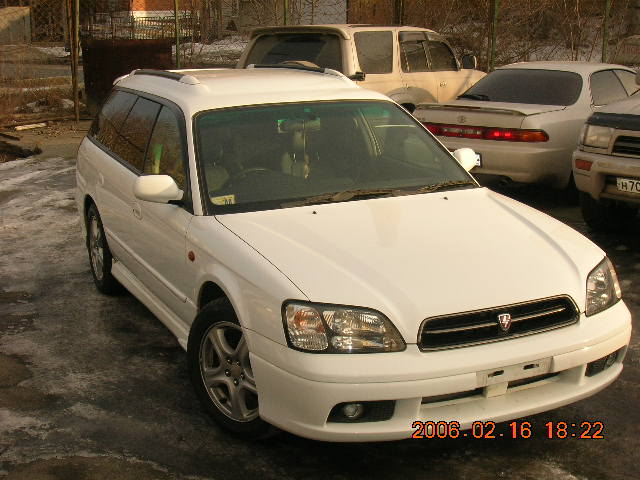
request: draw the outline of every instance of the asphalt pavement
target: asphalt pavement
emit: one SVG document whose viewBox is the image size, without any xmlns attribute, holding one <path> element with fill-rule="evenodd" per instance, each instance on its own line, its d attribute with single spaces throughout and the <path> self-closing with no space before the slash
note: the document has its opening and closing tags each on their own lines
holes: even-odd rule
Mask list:
<svg viewBox="0 0 640 480">
<path fill-rule="evenodd" d="M 129 294 L 109 298 L 98 293 L 93 285 L 74 200 L 75 153 L 81 134 L 65 132 L 41 144 L 44 153 L 33 158 L 0 164 L 0 477 L 8 480 L 197 479 L 355 479 L 497 479 L 639 479 L 638 463 L 640 444 L 640 351 L 637 327 L 640 316 L 640 220 L 626 234 L 592 234 L 585 225 L 576 206 L 560 202 L 552 192 L 531 188 L 510 189 L 502 192 L 546 212 L 591 238 L 609 254 L 619 273 L 626 302 L 632 312 L 636 326 L 621 378 L 602 392 L 578 403 L 524 419 L 532 424 L 531 438 L 515 440 L 505 437 L 419 440 L 365 444 L 334 444 L 311 441 L 284 433 L 266 442 L 232 437 L 217 427 L 202 410 L 192 390 L 185 367 L 186 357 L 173 336 L 142 304 Z M 548 422 L 602 422 L 604 439 L 546 439 L 544 424 Z M 508 431 L 502 423 L 495 432 Z"/>
</svg>

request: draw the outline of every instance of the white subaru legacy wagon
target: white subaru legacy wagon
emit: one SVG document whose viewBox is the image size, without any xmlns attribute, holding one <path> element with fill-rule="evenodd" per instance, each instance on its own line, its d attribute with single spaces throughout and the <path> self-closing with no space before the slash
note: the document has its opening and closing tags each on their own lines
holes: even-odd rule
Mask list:
<svg viewBox="0 0 640 480">
<path fill-rule="evenodd" d="M 188 369 L 198 397 L 215 420 L 227 430 L 256 439 L 282 429 L 307 438 L 331 441 L 376 441 L 408 438 L 420 421 L 468 429 L 478 421 L 500 422 L 555 408 L 591 395 L 609 385 L 620 374 L 631 331 L 631 316 L 623 301 L 615 270 L 602 250 L 569 227 L 533 209 L 479 186 L 468 172 L 475 164 L 475 153 L 467 148 L 450 154 L 419 122 L 387 97 L 361 88 L 336 71 L 295 65 L 242 70 L 136 71 L 118 80 L 77 153 L 77 203 L 86 231 L 86 243 L 95 285 L 106 295 L 126 287 L 170 329 L 187 353 Z"/>
</svg>

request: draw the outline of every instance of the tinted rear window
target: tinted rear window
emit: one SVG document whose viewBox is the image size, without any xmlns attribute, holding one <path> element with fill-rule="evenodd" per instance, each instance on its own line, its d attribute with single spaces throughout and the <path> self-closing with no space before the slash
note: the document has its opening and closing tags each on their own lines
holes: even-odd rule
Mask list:
<svg viewBox="0 0 640 480">
<path fill-rule="evenodd" d="M 573 104 L 578 100 L 582 87 L 582 79 L 580 75 L 572 72 L 549 70 L 525 69 L 505 69 L 494 71 L 482 79 L 463 94 L 465 100 L 475 95 L 477 100 L 544 105 L 559 105 L 564 106 Z"/>
<path fill-rule="evenodd" d="M 329 68 L 342 71 L 342 61 L 339 37 L 332 34 L 306 33 L 304 34 L 277 34 L 260 36 L 256 41 L 247 59 L 247 64 L 276 64 L 286 61 L 308 61 L 324 68 Z"/>
</svg>

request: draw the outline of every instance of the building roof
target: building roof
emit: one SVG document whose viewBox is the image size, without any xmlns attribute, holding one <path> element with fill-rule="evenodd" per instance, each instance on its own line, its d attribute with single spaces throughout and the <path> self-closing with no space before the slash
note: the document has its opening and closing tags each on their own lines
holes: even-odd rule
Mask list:
<svg viewBox="0 0 640 480">
<path fill-rule="evenodd" d="M 190 116 L 199 111 L 247 105 L 312 101 L 341 100 L 389 100 L 386 96 L 359 87 L 341 73 L 326 69 L 327 73 L 289 68 L 252 68 L 248 69 L 210 69 L 159 71 L 136 71 L 115 81 L 118 87 L 129 88 L 165 98 L 175 103 L 183 109 L 185 115 Z"/>
</svg>

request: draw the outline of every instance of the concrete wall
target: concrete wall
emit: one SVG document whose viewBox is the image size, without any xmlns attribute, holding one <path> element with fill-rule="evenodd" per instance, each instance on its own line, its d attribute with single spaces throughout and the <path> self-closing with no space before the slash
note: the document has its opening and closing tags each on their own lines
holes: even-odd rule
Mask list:
<svg viewBox="0 0 640 480">
<path fill-rule="evenodd" d="M 0 10 L 0 44 L 22 44 L 31 42 L 31 24 L 30 11 L 29 7 L 2 7 Z"/>
</svg>

